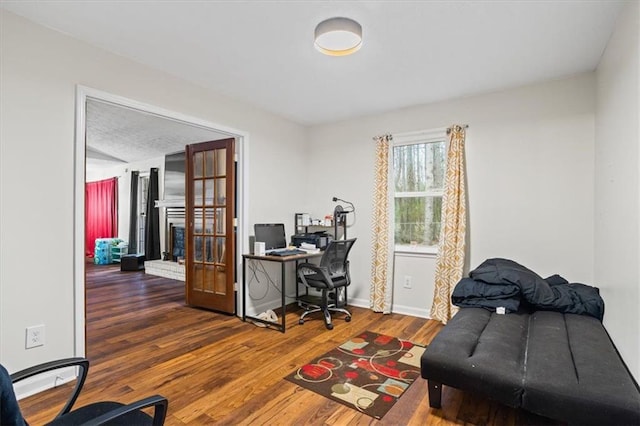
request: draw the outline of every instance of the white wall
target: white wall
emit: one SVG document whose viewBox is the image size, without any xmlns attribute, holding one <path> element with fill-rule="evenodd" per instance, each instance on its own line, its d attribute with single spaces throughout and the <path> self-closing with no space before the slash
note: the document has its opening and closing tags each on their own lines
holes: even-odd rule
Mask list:
<svg viewBox="0 0 640 426">
<path fill-rule="evenodd" d="M 469 262 L 472 269 L 487 258 L 500 256 L 514 259 L 544 276 L 559 273 L 571 281 L 595 284 L 593 274 L 593 186 L 595 87 L 594 73 L 588 73 L 570 78 L 473 97 L 404 109 L 371 117 L 314 127 L 310 133 L 311 158 L 323 158 L 327 162 L 310 162 L 310 170 L 321 183 L 311 182 L 308 191 L 317 194 L 308 207 L 313 212 L 324 212 L 333 208 L 332 195 L 354 202 L 357 210 L 357 222 L 349 231 L 349 237 L 359 237 L 352 253 L 353 283 L 350 292 L 351 301 L 368 307 L 371 260 L 372 193 L 374 173 L 374 135 L 386 133 L 399 133 L 440 128 L 456 123 L 469 123 L 466 147 L 468 181 L 470 232 Z M 428 316 L 433 292 L 434 257 L 403 257 L 395 259 L 395 282 L 401 283 L 405 274 L 413 277 L 413 289 L 394 288 L 393 311 Z"/>
<path fill-rule="evenodd" d="M 619 350 L 636 379 L 640 378 L 640 270 L 640 207 L 640 187 L 638 170 L 640 166 L 639 132 L 640 63 L 639 48 L 640 15 L 638 2 L 630 2 L 620 15 L 615 31 L 608 44 L 597 70 L 597 104 L 595 164 L 595 277 L 600 286 L 606 305 L 604 322 Z"/>
<path fill-rule="evenodd" d="M 271 220 L 292 220 L 305 185 L 299 179 L 287 180 L 286 191 L 273 191 L 287 175 L 303 175 L 303 165 L 307 157 L 304 146 L 306 131 L 303 127 L 240 102 L 232 101 L 209 91 L 37 25 L 0 8 L 0 141 L 0 321 L 0 362 L 12 372 L 40 362 L 74 355 L 74 133 L 76 85 L 81 85 L 210 122 L 241 130 L 249 133 L 248 174 L 249 223 Z M 25 350 L 25 328 L 37 324 L 46 325 L 46 346 Z M 269 181 L 262 177 L 267 174 L 271 176 Z"/>
</svg>

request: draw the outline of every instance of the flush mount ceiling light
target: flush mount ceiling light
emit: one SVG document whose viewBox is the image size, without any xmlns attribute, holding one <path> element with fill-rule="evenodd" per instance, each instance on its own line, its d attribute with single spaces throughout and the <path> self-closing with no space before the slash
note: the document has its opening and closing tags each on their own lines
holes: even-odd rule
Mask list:
<svg viewBox="0 0 640 426">
<path fill-rule="evenodd" d="M 324 54 L 332 56 L 344 56 L 349 55 L 359 50 L 362 44 L 362 28 L 360 24 L 352 19 L 341 17 L 334 17 L 321 22 L 317 26 L 315 30 L 315 48 Z"/>
</svg>

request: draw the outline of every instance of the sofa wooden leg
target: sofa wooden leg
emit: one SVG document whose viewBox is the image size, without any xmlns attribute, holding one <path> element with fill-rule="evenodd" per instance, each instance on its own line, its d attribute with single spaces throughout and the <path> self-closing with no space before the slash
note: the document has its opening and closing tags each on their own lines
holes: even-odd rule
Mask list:
<svg viewBox="0 0 640 426">
<path fill-rule="evenodd" d="M 442 384 L 428 379 L 428 387 L 429 403 L 430 407 L 435 408 L 441 408 L 441 402 Z"/>
</svg>

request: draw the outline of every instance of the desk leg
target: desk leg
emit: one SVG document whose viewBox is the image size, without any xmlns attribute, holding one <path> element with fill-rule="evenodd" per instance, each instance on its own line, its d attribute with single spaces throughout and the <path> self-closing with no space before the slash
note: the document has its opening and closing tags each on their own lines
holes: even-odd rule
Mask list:
<svg viewBox="0 0 640 426">
<path fill-rule="evenodd" d="M 296 302 L 297 307 L 299 307 L 298 302 L 300 297 L 299 290 L 299 284 L 297 280 L 298 276 L 297 274 L 298 272 L 298 267 L 301 261 L 297 260 L 295 262 L 294 278 L 296 289 L 296 299 L 295 304 Z M 305 293 L 308 294 L 308 292 L 306 288 L 305 289 Z"/>
<path fill-rule="evenodd" d="M 242 314 L 242 318 L 243 322 L 246 322 L 246 264 L 248 260 L 248 259 L 244 258 L 243 260 L 242 281 L 242 307 L 243 311 Z"/>
<path fill-rule="evenodd" d="M 286 262 L 281 262 L 281 287 L 282 309 L 282 327 L 281 331 L 284 333 L 285 332 L 286 310 L 286 296 L 285 298 L 286 290 L 285 282 L 286 268 Z"/>
</svg>

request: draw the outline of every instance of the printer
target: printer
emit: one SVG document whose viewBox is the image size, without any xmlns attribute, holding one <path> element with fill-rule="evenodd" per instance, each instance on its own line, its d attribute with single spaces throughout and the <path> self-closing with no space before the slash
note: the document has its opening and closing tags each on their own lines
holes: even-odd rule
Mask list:
<svg viewBox="0 0 640 426">
<path fill-rule="evenodd" d="M 321 231 L 313 233 L 305 233 L 297 234 L 292 236 L 292 246 L 300 247 L 302 243 L 313 244 L 319 249 L 324 250 L 332 239 L 331 235 L 324 231 Z"/>
</svg>

